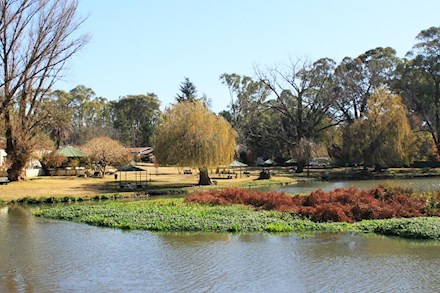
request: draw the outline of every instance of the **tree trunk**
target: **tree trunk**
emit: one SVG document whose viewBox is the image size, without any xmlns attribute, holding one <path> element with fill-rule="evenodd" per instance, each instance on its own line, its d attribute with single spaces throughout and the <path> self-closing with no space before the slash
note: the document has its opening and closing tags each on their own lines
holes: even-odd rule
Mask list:
<svg viewBox="0 0 440 293">
<path fill-rule="evenodd" d="M 31 153 L 26 144 L 26 142 L 21 143 L 11 137 L 7 135 L 7 146 L 6 150 L 7 156 L 7 160 L 10 165 L 7 171 L 8 175 L 8 179 L 11 181 L 20 181 L 26 179 L 26 174 L 25 169 L 27 164 L 31 158 Z"/>
<path fill-rule="evenodd" d="M 374 172 L 382 172 L 383 168 L 382 165 L 378 164 L 375 164 Z"/>
<path fill-rule="evenodd" d="M 18 141 L 7 135 L 7 146 L 6 150 L 7 156 L 7 160 L 10 165 L 7 171 L 8 175 L 8 179 L 11 181 L 20 181 L 26 179 L 26 174 L 25 169 L 27 164 L 31 158 L 31 152 L 25 142 Z"/>
<path fill-rule="evenodd" d="M 305 165 L 305 161 L 299 161 L 298 160 L 297 165 L 296 173 L 303 173 Z"/>
<path fill-rule="evenodd" d="M 199 168 L 199 181 L 198 185 L 211 185 L 212 183 L 212 182 L 209 176 L 207 168 Z"/>
<path fill-rule="evenodd" d="M 10 167 L 7 171 L 8 175 L 8 179 L 11 181 L 18 181 L 25 180 L 26 178 L 25 165 L 23 165 L 21 161 L 17 161 L 13 163 L 12 163 Z"/>
<path fill-rule="evenodd" d="M 19 133 L 23 129 L 13 129 L 12 116 L 10 108 L 5 110 L 5 127 L 7 161 L 9 165 L 9 167 L 7 171 L 8 175 L 8 179 L 11 181 L 18 181 L 26 179 L 26 174 L 25 170 L 27 163 L 31 160 L 32 151 L 28 141 L 23 133 Z"/>
</svg>

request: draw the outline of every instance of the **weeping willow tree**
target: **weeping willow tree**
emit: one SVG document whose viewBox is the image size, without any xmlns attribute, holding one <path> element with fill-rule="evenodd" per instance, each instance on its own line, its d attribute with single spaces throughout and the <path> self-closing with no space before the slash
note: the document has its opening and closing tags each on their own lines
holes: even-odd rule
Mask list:
<svg viewBox="0 0 440 293">
<path fill-rule="evenodd" d="M 400 166 L 409 164 L 412 160 L 415 152 L 415 135 L 411 129 L 407 114 L 407 109 L 403 103 L 400 96 L 391 94 L 384 89 L 380 89 L 373 94 L 368 102 L 368 110 L 365 119 L 360 119 L 351 125 L 349 129 L 350 136 L 350 140 L 347 146 L 351 158 L 357 161 L 364 161 L 364 166 L 375 165 L 377 170 L 382 166 Z"/>
<path fill-rule="evenodd" d="M 165 111 L 162 115 L 160 121 L 155 130 L 153 142 L 156 159 L 161 164 L 174 165 L 180 167 L 188 166 L 198 168 L 200 172 L 199 185 L 207 185 L 211 183 L 208 173 L 208 168 L 211 167 L 228 164 L 233 160 L 236 148 L 236 141 L 237 133 L 222 116 L 218 116 L 211 112 L 204 106 L 202 102 L 194 102 L 189 101 L 178 103 Z"/>
</svg>

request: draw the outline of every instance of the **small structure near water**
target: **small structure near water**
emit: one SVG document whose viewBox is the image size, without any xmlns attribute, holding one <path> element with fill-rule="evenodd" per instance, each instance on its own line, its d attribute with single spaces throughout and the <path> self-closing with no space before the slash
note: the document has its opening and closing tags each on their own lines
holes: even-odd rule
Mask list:
<svg viewBox="0 0 440 293">
<path fill-rule="evenodd" d="M 119 168 L 114 174 L 115 181 L 121 190 L 128 189 L 128 190 L 139 189 L 143 188 L 147 186 L 148 176 L 147 170 L 142 169 L 132 165 L 130 165 L 125 167 Z"/>
</svg>

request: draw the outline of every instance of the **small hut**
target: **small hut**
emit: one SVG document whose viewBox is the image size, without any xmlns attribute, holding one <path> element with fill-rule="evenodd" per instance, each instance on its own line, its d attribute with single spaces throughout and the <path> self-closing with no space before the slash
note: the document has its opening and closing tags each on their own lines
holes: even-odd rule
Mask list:
<svg viewBox="0 0 440 293">
<path fill-rule="evenodd" d="M 66 176 L 76 176 L 78 175 L 83 176 L 85 173 L 85 169 L 81 164 L 81 158 L 88 156 L 84 152 L 78 149 L 68 145 L 64 147 L 60 148 L 55 151 L 56 154 L 61 155 L 67 158 L 67 163 L 63 164 L 68 167 L 51 169 L 48 170 L 51 175 Z M 74 165 L 73 161 L 77 161 Z"/>
<path fill-rule="evenodd" d="M 264 162 L 264 166 L 276 166 L 277 164 L 276 162 L 270 159 L 269 159 L 265 161 Z"/>
<path fill-rule="evenodd" d="M 239 168 L 240 176 L 241 178 L 242 176 L 242 168 L 246 168 L 248 165 L 244 163 L 240 162 L 236 160 L 234 160 L 230 165 L 229 163 L 229 167 L 234 169 L 235 168 Z"/>
<path fill-rule="evenodd" d="M 148 175 L 147 170 L 142 169 L 138 167 L 132 165 L 128 165 L 128 166 L 120 168 L 116 171 L 115 176 L 115 182 L 119 184 L 119 189 L 139 189 L 147 186 Z M 119 176 L 119 181 L 118 179 Z"/>
</svg>

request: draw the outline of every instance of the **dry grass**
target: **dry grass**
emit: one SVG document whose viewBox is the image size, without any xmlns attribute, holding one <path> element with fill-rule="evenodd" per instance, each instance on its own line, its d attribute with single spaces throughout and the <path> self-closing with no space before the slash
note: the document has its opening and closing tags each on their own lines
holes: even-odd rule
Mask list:
<svg viewBox="0 0 440 293">
<path fill-rule="evenodd" d="M 105 192 L 104 188 L 109 180 L 108 178 L 103 179 L 93 178 L 59 177 L 42 177 L 22 182 L 13 182 L 6 185 L 0 185 L 0 199 L 6 201 L 26 197 L 47 197 L 51 196 L 55 197 L 68 196 L 83 196 Z"/>
<path fill-rule="evenodd" d="M 38 198 L 39 197 L 89 196 L 99 194 L 120 192 L 113 175 L 108 175 L 103 178 L 80 178 L 73 176 L 68 176 L 40 177 L 22 182 L 13 182 L 6 185 L 0 185 L 0 200 L 6 201 L 15 200 L 26 197 Z M 149 188 L 161 189 L 178 188 L 186 188 L 190 191 L 195 190 L 200 190 L 200 187 L 192 187 L 198 183 L 198 174 L 197 170 L 193 169 L 193 174 L 184 174 L 174 167 L 160 167 L 156 169 L 151 165 L 144 164 L 139 166 L 148 172 L 141 173 L 129 172 L 118 174 L 117 183 L 121 180 L 133 182 L 147 179 Z M 293 183 L 294 179 L 282 176 L 275 176 L 270 180 L 262 180 L 254 181 L 258 176 L 260 169 L 250 170 L 251 177 L 238 176 L 238 178 L 228 179 L 226 175 L 211 174 L 212 179 L 216 181 L 217 185 L 213 186 L 203 187 L 203 189 L 221 188 L 228 187 L 242 187 L 260 185 L 287 183 Z"/>
</svg>

